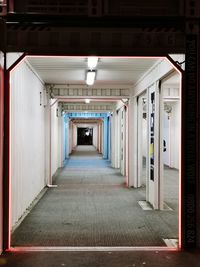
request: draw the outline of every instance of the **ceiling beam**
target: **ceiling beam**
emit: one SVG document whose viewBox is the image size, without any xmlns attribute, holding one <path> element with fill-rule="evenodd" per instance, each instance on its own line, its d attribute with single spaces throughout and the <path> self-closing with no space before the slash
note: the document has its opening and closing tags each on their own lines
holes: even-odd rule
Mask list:
<svg viewBox="0 0 200 267">
<path fill-rule="evenodd" d="M 62 104 L 62 110 L 65 111 L 77 111 L 75 112 L 84 111 L 101 112 L 104 111 L 112 111 L 115 107 L 115 105 L 109 104 L 83 104 L 79 103 L 81 104 Z"/>
<path fill-rule="evenodd" d="M 51 91 L 51 97 L 56 98 L 67 98 L 65 97 L 72 98 L 96 98 L 94 97 L 103 98 L 113 98 L 117 99 L 126 98 L 130 96 L 130 88 L 128 87 L 115 88 L 109 87 L 96 87 L 78 86 L 70 87 L 66 85 L 67 86 L 51 86 L 50 93 Z"/>
</svg>

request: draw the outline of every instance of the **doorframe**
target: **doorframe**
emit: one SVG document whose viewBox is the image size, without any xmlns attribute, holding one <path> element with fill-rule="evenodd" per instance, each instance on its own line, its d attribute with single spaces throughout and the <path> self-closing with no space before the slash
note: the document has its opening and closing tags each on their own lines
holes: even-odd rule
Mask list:
<svg viewBox="0 0 200 267">
<path fill-rule="evenodd" d="M 43 55 L 34 55 L 25 53 L 17 59 L 7 70 L 5 66 L 4 90 L 5 94 L 4 101 L 5 108 L 4 109 L 4 132 L 5 136 L 4 141 L 4 183 L 3 187 L 4 193 L 4 224 L 3 247 L 4 251 L 56 251 L 98 251 L 107 251 L 108 248 L 98 248 L 94 247 L 90 248 L 75 248 L 63 247 L 65 248 L 53 247 L 44 247 L 26 248 L 28 247 L 20 248 L 11 248 L 11 232 L 10 221 L 11 201 L 11 197 L 10 168 L 10 108 L 10 74 L 19 63 L 24 60 L 25 56 L 41 56 Z M 172 251 L 176 251 L 182 249 L 182 241 L 181 236 L 182 234 L 181 223 L 183 219 L 181 209 L 179 209 L 179 248 L 159 247 L 113 247 L 109 247 L 109 252 L 110 250 L 117 251 L 141 251 L 145 250 L 150 251 L 157 249 L 157 250 Z M 175 65 L 173 61 L 167 56 L 153 56 L 159 58 L 166 58 L 181 74 L 183 80 L 182 69 Z M 120 56 L 123 58 L 144 58 L 144 56 Z M 179 186 L 180 195 L 181 197 L 182 187 Z M 146 58 L 153 57 L 152 55 L 150 56 L 145 56 Z M 48 55 L 51 56 L 59 56 L 57 55 Z M 67 57 L 68 55 L 62 55 Z"/>
</svg>

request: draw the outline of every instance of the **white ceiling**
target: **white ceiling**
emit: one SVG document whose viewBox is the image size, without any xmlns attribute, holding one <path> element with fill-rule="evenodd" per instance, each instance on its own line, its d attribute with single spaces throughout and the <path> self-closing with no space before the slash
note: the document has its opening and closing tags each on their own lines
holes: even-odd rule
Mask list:
<svg viewBox="0 0 200 267">
<path fill-rule="evenodd" d="M 29 62 L 41 78 L 45 83 L 56 84 L 85 84 L 85 79 L 87 68 L 87 57 L 66 57 L 36 56 L 34 57 L 27 57 L 28 62 Z M 110 85 L 121 84 L 133 85 L 145 72 L 155 64 L 158 58 L 124 58 L 100 57 L 97 67 L 97 74 L 95 84 L 97 85 L 106 84 Z"/>
</svg>

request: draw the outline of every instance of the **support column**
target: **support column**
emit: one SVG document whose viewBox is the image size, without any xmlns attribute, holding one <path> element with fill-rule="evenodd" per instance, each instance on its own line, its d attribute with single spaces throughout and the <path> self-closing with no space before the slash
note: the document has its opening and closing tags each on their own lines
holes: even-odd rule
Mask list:
<svg viewBox="0 0 200 267">
<path fill-rule="evenodd" d="M 143 130 L 142 126 L 143 122 L 143 101 L 142 96 L 140 97 L 138 97 L 138 108 L 137 125 L 138 130 L 137 132 L 138 136 L 137 141 L 138 154 L 137 156 L 138 158 L 137 163 L 138 161 L 137 168 L 137 178 L 138 176 L 137 183 L 137 187 L 141 187 L 143 172 Z"/>
<path fill-rule="evenodd" d="M 160 180 L 159 173 L 160 168 L 159 159 L 159 153 L 160 149 L 159 144 L 160 146 L 159 137 L 159 92 L 158 83 L 156 82 L 149 88 L 148 89 L 148 96 L 147 100 L 148 104 L 148 129 L 147 156 L 147 160 L 148 176 L 146 188 L 146 195 L 147 201 L 148 201 L 153 205 L 154 209 L 160 209 L 159 190 L 159 178 Z"/>
<path fill-rule="evenodd" d="M 72 149 L 74 149 L 77 145 L 77 128 L 76 124 L 73 123 L 72 125 L 73 127 L 73 145 Z"/>
<path fill-rule="evenodd" d="M 69 140 L 68 144 L 69 150 L 68 151 L 70 155 L 72 151 L 73 134 L 72 123 L 71 119 L 70 121 L 69 119 L 69 125 L 68 130 L 69 128 L 68 133 L 69 133 L 68 137 L 69 135 Z"/>
<path fill-rule="evenodd" d="M 111 156 L 111 165 L 114 169 L 115 165 L 115 111 L 111 117 L 111 154 L 110 152 Z"/>
<path fill-rule="evenodd" d="M 65 115 L 65 158 L 68 159 L 69 157 L 69 119 L 67 115 Z"/>
<path fill-rule="evenodd" d="M 98 126 L 99 125 L 95 124 L 93 126 L 93 145 L 98 152 Z"/>
<path fill-rule="evenodd" d="M 46 90 L 47 103 L 45 107 L 45 142 L 45 163 L 46 167 L 45 174 L 45 183 L 47 186 L 50 182 L 50 175 L 51 169 L 50 171 L 51 165 L 51 159 L 50 150 L 51 146 L 50 142 L 51 136 L 51 124 L 50 119 L 51 121 L 51 117 L 50 108 L 51 110 L 50 103 L 50 97 L 48 88 L 46 88 L 47 92 Z"/>
<path fill-rule="evenodd" d="M 60 156 L 61 154 L 60 162 L 60 166 L 63 167 L 64 167 L 65 163 L 65 122 L 64 117 L 62 114 L 60 118 L 59 117 L 60 121 L 60 138 L 61 136 L 60 140 L 61 138 L 60 143 L 60 153 L 61 151 Z"/>
<path fill-rule="evenodd" d="M 121 119 L 120 110 L 119 110 L 117 111 L 116 112 L 116 140 L 115 138 L 116 144 L 115 143 L 116 147 L 116 168 L 120 168 L 121 154 L 121 148 L 120 144 L 121 140 Z"/>
<path fill-rule="evenodd" d="M 103 142 L 102 138 L 103 140 L 102 134 L 103 130 L 102 129 L 102 120 L 99 124 L 98 130 L 99 132 L 99 153 L 102 153 L 102 140 Z"/>
<path fill-rule="evenodd" d="M 103 122 L 103 157 L 104 159 L 108 159 L 108 117 L 104 117 Z"/>
<path fill-rule="evenodd" d="M 111 126 L 111 120 L 110 119 L 112 118 L 108 117 L 107 123 L 108 131 L 108 158 L 110 161 L 111 153 L 111 129 L 110 124 Z"/>
<path fill-rule="evenodd" d="M 131 97 L 129 101 L 129 118 L 128 122 L 129 126 L 128 128 L 129 134 L 128 136 L 129 140 L 129 152 L 128 150 L 129 156 L 129 160 L 128 164 L 129 172 L 129 182 L 128 186 L 137 188 L 137 143 L 137 98 L 135 97 Z"/>
</svg>

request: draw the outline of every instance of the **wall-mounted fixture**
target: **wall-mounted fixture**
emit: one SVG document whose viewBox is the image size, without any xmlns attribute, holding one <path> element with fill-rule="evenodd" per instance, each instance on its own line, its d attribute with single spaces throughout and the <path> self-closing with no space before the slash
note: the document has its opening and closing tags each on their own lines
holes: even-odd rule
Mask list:
<svg viewBox="0 0 200 267">
<path fill-rule="evenodd" d="M 96 71 L 87 71 L 86 80 L 86 84 L 89 85 L 93 85 L 94 83 L 95 78 L 96 74 Z"/>
<path fill-rule="evenodd" d="M 40 92 L 40 107 L 42 104 L 42 92 Z"/>
<path fill-rule="evenodd" d="M 96 68 L 98 61 L 98 57 L 92 56 L 87 58 L 89 59 L 87 60 L 88 62 L 88 67 L 90 70 L 94 70 L 92 69 Z"/>
<path fill-rule="evenodd" d="M 85 103 L 89 104 L 91 100 L 89 99 L 85 99 Z"/>
</svg>

